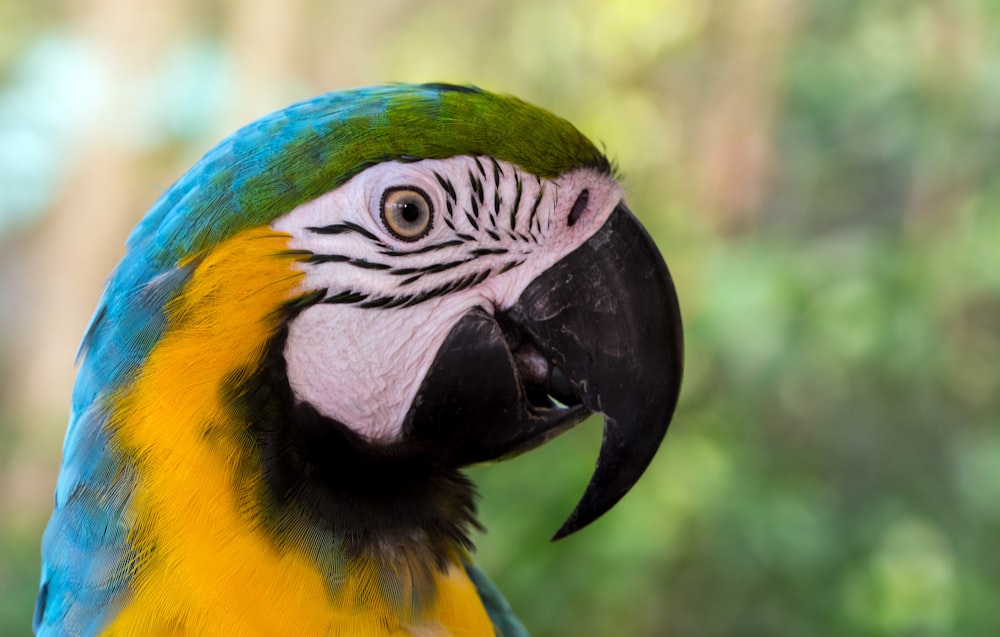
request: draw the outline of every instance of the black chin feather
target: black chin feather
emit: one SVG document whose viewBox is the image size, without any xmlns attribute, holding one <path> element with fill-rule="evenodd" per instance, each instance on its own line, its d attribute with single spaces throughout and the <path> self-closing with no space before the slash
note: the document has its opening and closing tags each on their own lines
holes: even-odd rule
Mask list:
<svg viewBox="0 0 1000 637">
<path fill-rule="evenodd" d="M 231 387 L 230 401 L 248 427 L 265 484 L 258 497 L 264 513 L 264 523 L 283 545 L 293 537 L 313 537 L 349 558 L 363 555 L 388 561 L 403 558 L 429 559 L 442 567 L 459 549 L 471 550 L 470 530 L 480 528 L 476 516 L 474 485 L 457 467 L 446 464 L 429 444 L 407 440 L 377 444 L 364 438 L 344 424 L 320 414 L 310 403 L 296 403 L 288 382 L 283 351 L 288 330 L 282 329 L 272 340 L 262 364 L 250 374 L 237 376 Z"/>
</svg>

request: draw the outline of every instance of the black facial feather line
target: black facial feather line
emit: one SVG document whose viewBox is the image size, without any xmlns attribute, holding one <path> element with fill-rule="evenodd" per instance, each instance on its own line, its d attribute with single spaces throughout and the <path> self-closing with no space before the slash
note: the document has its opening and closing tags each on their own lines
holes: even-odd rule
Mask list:
<svg viewBox="0 0 1000 637">
<path fill-rule="evenodd" d="M 345 221 L 339 224 L 334 224 L 318 227 L 308 227 L 307 230 L 316 234 L 329 235 L 336 235 L 353 232 L 359 234 L 380 247 L 387 248 L 388 246 L 375 235 L 365 228 L 352 222 Z"/>
</svg>

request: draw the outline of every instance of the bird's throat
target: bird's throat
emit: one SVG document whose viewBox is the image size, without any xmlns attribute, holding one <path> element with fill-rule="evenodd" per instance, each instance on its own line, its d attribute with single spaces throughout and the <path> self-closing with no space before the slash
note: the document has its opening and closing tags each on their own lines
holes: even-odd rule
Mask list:
<svg viewBox="0 0 1000 637">
<path fill-rule="evenodd" d="M 323 415 L 307 403 L 296 402 L 288 383 L 283 353 L 286 330 L 282 327 L 267 346 L 265 359 L 252 373 L 236 375 L 244 380 L 232 386 L 230 402 L 249 427 L 264 483 L 258 495 L 266 526 L 280 545 L 306 540 L 305 550 L 320 556 L 328 552 L 337 557 L 383 565 L 389 571 L 407 573 L 406 578 L 416 582 L 433 580 L 433 572 L 458 562 L 471 547 L 469 532 L 476 527 L 474 486 L 458 468 L 445 462 L 429 444 L 415 441 L 373 442 L 365 439 L 345 425 Z"/>
</svg>

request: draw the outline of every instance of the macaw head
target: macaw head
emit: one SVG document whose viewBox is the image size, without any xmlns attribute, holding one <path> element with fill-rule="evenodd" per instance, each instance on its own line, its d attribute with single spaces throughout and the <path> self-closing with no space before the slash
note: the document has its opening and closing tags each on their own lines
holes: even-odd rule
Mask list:
<svg viewBox="0 0 1000 637">
<path fill-rule="evenodd" d="M 418 449 L 442 463 L 459 467 L 512 456 L 541 444 L 597 412 L 605 417 L 604 442 L 595 474 L 579 506 L 556 535 L 567 535 L 604 513 L 634 484 L 651 460 L 669 423 L 679 389 L 681 356 L 680 320 L 670 275 L 652 241 L 626 207 L 622 189 L 606 163 L 594 154 L 569 170 L 546 176 L 476 146 L 465 154 L 439 159 L 383 161 L 365 170 L 340 187 L 281 216 L 271 226 L 292 236 L 287 247 L 302 253 L 300 291 L 309 299 L 287 322 L 281 352 L 293 404 L 348 429 L 370 445 L 404 455 Z"/>
<path fill-rule="evenodd" d="M 247 309 L 220 302 L 220 295 L 250 300 L 278 279 L 290 283 L 267 333 L 243 336 L 265 345 L 252 370 L 219 370 L 244 380 L 228 382 L 233 404 L 244 406 L 268 480 L 275 488 L 295 491 L 322 507 L 330 481 L 342 480 L 381 496 L 412 479 L 405 470 L 426 463 L 457 467 L 510 457 L 544 443 L 596 412 L 605 418 L 604 439 L 596 469 L 580 503 L 555 537 L 565 536 L 599 517 L 624 495 L 649 465 L 670 422 L 681 383 L 682 337 L 678 305 L 670 275 L 654 243 L 626 206 L 623 189 L 604 155 L 567 122 L 519 100 L 471 88 L 443 85 L 395 85 L 329 94 L 282 110 L 241 130 L 210 153 L 162 198 L 131 236 L 131 251 L 108 292 L 112 312 L 137 302 L 133 296 L 115 298 L 118 288 L 145 289 L 160 303 L 164 281 L 172 295 L 221 244 L 264 227 L 280 238 L 282 263 L 256 279 L 248 266 L 245 278 L 199 296 L 197 302 L 239 313 Z M 349 441 L 362 455 L 341 469 L 324 457 Z M 180 329 L 194 319 L 166 316 L 139 331 Z M 99 331 L 107 317 L 98 316 L 85 346 L 107 357 Z M 212 353 L 212 334 L 205 334 L 203 357 Z M 122 349 L 143 357 L 134 345 Z"/>
<path fill-rule="evenodd" d="M 47 538 L 42 610 L 48 579 L 59 577 L 60 530 L 100 514 L 105 541 L 117 545 L 127 564 L 152 563 L 167 551 L 230 530 L 212 551 L 256 543 L 253 533 L 234 530 L 245 522 L 282 546 L 335 544 L 349 553 L 392 552 L 411 541 L 442 561 L 475 523 L 472 489 L 460 469 L 526 452 L 597 413 L 604 417 L 604 437 L 595 472 L 581 500 L 555 537 L 571 534 L 606 512 L 630 489 L 650 463 L 666 431 L 678 398 L 682 366 L 681 320 L 671 276 L 654 243 L 627 207 L 622 187 L 604 154 L 563 119 L 513 98 L 450 85 L 394 85 L 332 93 L 289 107 L 247 126 L 217 146 L 161 197 L 130 238 L 128 253 L 112 277 L 85 341 L 53 519 Z M 99 570 L 109 590 L 120 591 L 122 578 Z M 183 559 L 163 560 L 164 568 L 183 569 Z M 317 560 L 332 561 L 337 560 L 316 548 Z M 169 599 L 160 587 L 150 599 Z"/>
</svg>

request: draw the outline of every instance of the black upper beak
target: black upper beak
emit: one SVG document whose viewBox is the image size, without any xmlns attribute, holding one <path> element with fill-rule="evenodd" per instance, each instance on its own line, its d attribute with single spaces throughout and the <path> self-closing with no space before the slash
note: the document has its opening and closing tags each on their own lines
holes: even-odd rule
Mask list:
<svg viewBox="0 0 1000 637">
<path fill-rule="evenodd" d="M 637 481 L 651 461 L 669 425 L 679 395 L 684 357 L 680 312 L 671 276 L 653 241 L 623 204 L 589 240 L 535 279 L 505 315 L 492 317 L 479 310 L 464 316 L 445 341 L 421 387 L 407 419 L 406 433 L 450 450 L 448 459 L 463 465 L 514 455 L 539 445 L 583 420 L 591 412 L 605 416 L 604 438 L 594 474 L 579 504 L 553 538 L 559 539 L 589 524 L 617 503 Z M 549 397 L 556 397 L 564 406 L 556 405 Z"/>
</svg>

